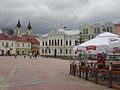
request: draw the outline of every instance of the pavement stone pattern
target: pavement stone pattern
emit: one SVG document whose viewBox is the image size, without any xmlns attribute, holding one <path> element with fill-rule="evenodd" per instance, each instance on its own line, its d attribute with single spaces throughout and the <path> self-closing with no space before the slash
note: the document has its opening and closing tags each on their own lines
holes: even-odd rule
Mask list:
<svg viewBox="0 0 120 90">
<path fill-rule="evenodd" d="M 30 58 L 28 55 L 25 59 L 23 56 L 17 56 L 16 60 L 14 56 L 10 56 L 4 57 L 6 56 L 0 56 L 0 90 L 115 90 L 101 85 L 98 85 L 94 83 L 87 81 L 84 80 L 84 79 L 73 76 L 69 74 L 69 66 L 70 62 L 69 60 L 65 60 L 54 58 L 50 58 L 40 57 L 30 59 Z"/>
</svg>

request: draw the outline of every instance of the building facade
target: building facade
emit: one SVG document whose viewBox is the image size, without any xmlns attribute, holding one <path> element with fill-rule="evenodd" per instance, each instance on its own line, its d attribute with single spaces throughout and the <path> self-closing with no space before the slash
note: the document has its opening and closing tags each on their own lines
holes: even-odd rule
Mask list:
<svg viewBox="0 0 120 90">
<path fill-rule="evenodd" d="M 115 24 L 115 32 L 120 38 L 120 24 Z"/>
<path fill-rule="evenodd" d="M 40 55 L 47 56 L 55 57 L 59 57 L 61 58 L 78 56 L 78 55 L 77 53 L 73 51 L 73 47 L 74 47 L 76 43 L 75 43 L 77 39 L 78 41 L 79 35 L 79 30 L 75 30 L 69 31 L 63 30 L 62 28 L 58 28 L 58 29 L 52 31 L 40 37 L 40 39 L 42 42 L 40 48 Z"/>
<path fill-rule="evenodd" d="M 107 22 L 104 24 L 96 23 L 92 25 L 87 24 L 80 26 L 80 30 L 81 36 L 85 42 L 86 41 L 89 40 L 100 34 L 104 32 L 108 32 L 115 33 L 115 25 L 111 22 Z"/>
<path fill-rule="evenodd" d="M 32 28 L 30 22 L 29 23 L 25 34 L 20 33 L 16 33 L 17 38 L 16 36 L 17 40 L 16 51 L 16 53 L 20 55 L 25 55 L 26 54 L 27 55 L 31 53 L 32 54 L 39 54 L 39 50 L 40 44 L 38 40 L 32 35 Z M 22 32 L 21 27 L 20 21 L 18 19 L 18 24 L 16 26 L 16 32 Z"/>
<path fill-rule="evenodd" d="M 82 37 L 84 41 L 90 40 L 91 38 L 91 26 L 89 24 L 85 24 L 85 25 L 80 26 L 80 29 L 81 39 Z"/>
<path fill-rule="evenodd" d="M 21 27 L 22 27 L 19 19 L 18 22 L 16 26 L 15 33 L 15 34 L 10 36 L 8 35 L 4 35 L 1 31 L 0 36 L 0 54 L 3 55 L 16 55 L 14 54 L 21 55 L 29 55 L 30 53 L 33 54 L 37 54 L 37 55 L 39 54 L 39 50 L 40 44 L 38 40 L 37 40 L 35 36 L 32 35 L 32 28 L 30 24 L 30 22 L 29 22 L 26 33 L 23 34 L 22 31 Z"/>
<path fill-rule="evenodd" d="M 111 22 L 107 22 L 104 24 L 96 23 L 91 26 L 92 27 L 91 30 L 91 34 L 92 38 L 93 38 L 98 35 L 104 32 L 108 32 L 115 33 L 115 25 Z"/>
<path fill-rule="evenodd" d="M 0 34 L 0 55 L 6 55 L 4 54 L 11 55 L 15 54 L 16 50 L 16 41 L 10 37 L 6 36 L 2 34 Z"/>
</svg>

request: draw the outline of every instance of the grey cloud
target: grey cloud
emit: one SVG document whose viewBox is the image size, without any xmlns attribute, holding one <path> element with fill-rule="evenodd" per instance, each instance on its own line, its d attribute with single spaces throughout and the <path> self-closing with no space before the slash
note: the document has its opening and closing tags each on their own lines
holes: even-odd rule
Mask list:
<svg viewBox="0 0 120 90">
<path fill-rule="evenodd" d="M 118 0 L 117 1 L 113 0 L 13 0 L 15 1 L 7 0 L 0 0 L 0 28 L 9 26 L 14 28 L 16 24 L 18 19 L 20 19 L 23 27 L 26 28 L 26 26 L 30 20 L 34 30 L 34 33 L 45 33 L 49 31 L 55 27 L 56 23 L 60 23 L 64 24 L 67 28 L 68 29 L 78 29 L 81 24 L 88 23 L 104 22 L 109 21 L 119 21 L 120 15 L 119 11 L 120 7 L 120 1 Z"/>
</svg>

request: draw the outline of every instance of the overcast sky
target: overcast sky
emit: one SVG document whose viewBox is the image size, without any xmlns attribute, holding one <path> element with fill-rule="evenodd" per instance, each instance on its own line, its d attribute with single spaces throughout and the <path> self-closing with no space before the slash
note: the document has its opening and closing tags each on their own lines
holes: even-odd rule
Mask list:
<svg viewBox="0 0 120 90">
<path fill-rule="evenodd" d="M 46 33 L 54 29 L 56 25 L 57 24 L 62 24 L 68 28 L 65 29 L 79 29 L 79 26 L 83 24 L 86 24 L 112 21 L 112 22 L 116 22 L 120 21 L 120 0 L 0 0 L 0 26 L 1 30 L 3 27 L 10 27 L 15 28 L 18 19 L 20 19 L 21 20 L 22 28 L 26 28 L 29 21 L 30 21 L 33 28 L 33 32 L 35 33 L 39 33 L 41 34 Z"/>
</svg>

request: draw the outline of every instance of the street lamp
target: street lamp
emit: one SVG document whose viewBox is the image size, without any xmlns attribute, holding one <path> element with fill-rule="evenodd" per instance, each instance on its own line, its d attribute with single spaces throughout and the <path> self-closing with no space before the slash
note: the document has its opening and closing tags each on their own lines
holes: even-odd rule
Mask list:
<svg viewBox="0 0 120 90">
<path fill-rule="evenodd" d="M 82 33 L 80 31 L 78 40 L 77 43 L 78 46 L 80 44 L 83 43 Z M 82 57 L 81 59 L 82 56 L 80 51 L 79 56 L 79 65 L 81 65 L 81 63 Z"/>
<path fill-rule="evenodd" d="M 79 44 L 83 43 L 82 33 L 80 31 L 79 35 L 80 37 L 78 39 L 77 44 Z"/>
</svg>

